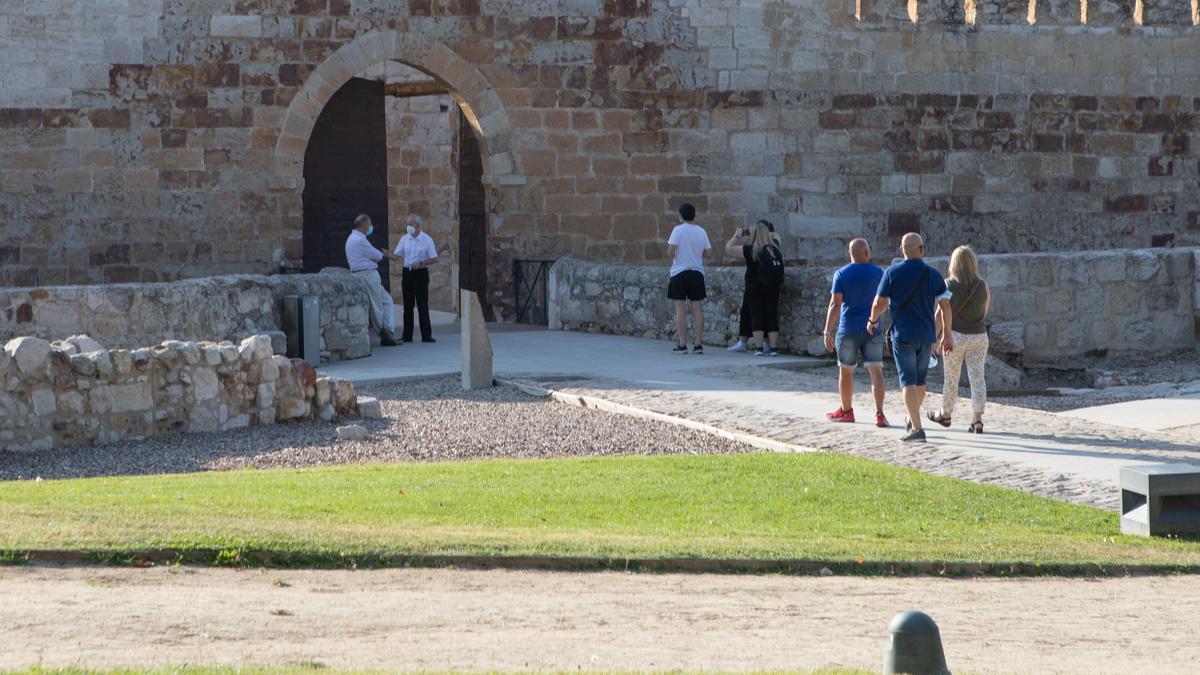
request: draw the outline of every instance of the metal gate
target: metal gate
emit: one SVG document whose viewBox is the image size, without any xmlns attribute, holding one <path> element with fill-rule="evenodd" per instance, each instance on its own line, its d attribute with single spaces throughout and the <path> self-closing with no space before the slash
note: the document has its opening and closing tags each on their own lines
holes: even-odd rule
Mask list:
<svg viewBox="0 0 1200 675">
<path fill-rule="evenodd" d="M 513 259 L 513 266 L 515 313 L 515 323 L 539 325 L 548 326 L 548 280 L 550 269 L 556 260 L 536 259 Z"/>
</svg>

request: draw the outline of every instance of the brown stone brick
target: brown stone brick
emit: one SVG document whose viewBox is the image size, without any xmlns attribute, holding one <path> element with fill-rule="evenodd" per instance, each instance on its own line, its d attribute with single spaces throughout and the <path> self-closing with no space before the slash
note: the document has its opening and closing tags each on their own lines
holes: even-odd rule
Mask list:
<svg viewBox="0 0 1200 675">
<path fill-rule="evenodd" d="M 93 127 L 98 128 L 130 129 L 130 113 L 129 109 L 92 109 L 86 114 Z"/>
<path fill-rule="evenodd" d="M 945 169 L 945 161 L 944 154 L 939 152 L 925 152 L 921 153 L 895 153 L 895 167 L 897 171 L 911 174 L 934 173 L 942 173 Z"/>
<path fill-rule="evenodd" d="M 819 113 L 818 122 L 820 128 L 825 129 L 848 129 L 857 126 L 857 113 L 849 111 L 825 111 Z"/>
<path fill-rule="evenodd" d="M 107 283 L 136 283 L 141 281 L 141 268 L 127 265 L 110 265 L 103 268 L 104 281 Z"/>
<path fill-rule="evenodd" d="M 1069 100 L 1071 109 L 1077 111 L 1093 111 L 1097 110 L 1099 106 L 1096 96 L 1071 96 Z"/>
<path fill-rule="evenodd" d="M 680 174 L 683 169 L 683 162 L 681 156 L 657 155 L 641 155 L 632 157 L 630 161 L 630 171 L 635 174 L 659 176 Z"/>
<path fill-rule="evenodd" d="M 155 89 L 162 93 L 173 93 L 177 91 L 190 89 L 194 85 L 195 73 L 193 65 L 173 64 L 171 65 L 157 65 L 153 67 L 153 78 Z"/>
<path fill-rule="evenodd" d="M 1143 115 L 1140 127 L 1140 131 L 1152 133 L 1168 133 L 1175 131 L 1175 123 L 1174 116 L 1169 114 L 1148 113 Z"/>
<path fill-rule="evenodd" d="M 1164 134 L 1162 137 L 1162 150 L 1165 155 L 1187 155 L 1190 145 L 1190 137 L 1186 134 L 1176 133 L 1178 134 Z"/>
<path fill-rule="evenodd" d="M 659 178 L 658 183 L 658 190 L 664 193 L 680 193 L 697 194 L 702 192 L 702 178 L 699 176 L 667 176 Z"/>
<path fill-rule="evenodd" d="M 521 154 L 519 168 L 526 174 L 532 176 L 554 176 L 556 152 L 549 150 L 529 150 Z"/>
<path fill-rule="evenodd" d="M 318 15 L 325 14 L 328 10 L 328 0 L 291 0 L 288 12 L 293 15 Z"/>
<path fill-rule="evenodd" d="M 1055 134 L 1035 134 L 1033 137 L 1033 144 L 1035 152 L 1062 152 L 1064 148 L 1064 140 L 1063 136 Z"/>
<path fill-rule="evenodd" d="M 1200 211 L 1191 211 L 1186 214 L 1187 229 L 1190 231 L 1200 231 Z"/>
<path fill-rule="evenodd" d="M 1173 233 L 1164 233 L 1152 235 L 1151 240 L 1151 247 L 1174 247 L 1176 234 L 1172 232 Z"/>
<path fill-rule="evenodd" d="M 647 17 L 651 15 L 652 0 L 604 0 L 603 13 L 608 16 L 627 18 L 640 17 Z"/>
<path fill-rule="evenodd" d="M 1166 156 L 1161 156 L 1151 157 L 1148 161 L 1147 175 L 1154 177 L 1161 177 L 1172 176 L 1174 173 L 1174 163 L 1172 159 Z"/>
<path fill-rule="evenodd" d="M 611 159 L 597 158 L 592 161 L 592 167 L 593 173 L 597 176 L 624 176 L 630 173 L 628 160 L 622 158 L 616 159 Z"/>
<path fill-rule="evenodd" d="M 183 129 L 163 129 L 161 132 L 161 148 L 183 148 L 187 146 L 187 131 Z"/>
<path fill-rule="evenodd" d="M 873 95 L 865 94 L 840 94 L 833 96 L 832 103 L 832 108 L 836 110 L 855 109 L 866 109 L 875 107 L 876 103 L 876 99 Z"/>
<path fill-rule="evenodd" d="M 622 150 L 626 153 L 663 153 L 668 151 L 670 144 L 669 134 L 663 130 L 654 132 L 626 133 L 622 135 Z"/>
<path fill-rule="evenodd" d="M 921 224 L 920 215 L 913 213 L 892 212 L 888 214 L 887 223 L 887 231 L 890 236 L 901 236 L 910 232 L 915 232 L 919 233 L 921 230 Z"/>
<path fill-rule="evenodd" d="M 240 75 L 240 65 L 231 63 L 205 63 L 197 66 L 196 75 L 196 81 L 199 86 L 212 88 L 231 87 L 239 87 Z"/>
<path fill-rule="evenodd" d="M 94 245 L 89 248 L 89 264 L 93 266 L 100 266 L 116 264 L 128 264 L 131 259 L 131 248 L 129 244 L 110 244 L 108 245 Z"/>
<path fill-rule="evenodd" d="M 1128 213 L 1143 212 L 1147 210 L 1148 204 L 1148 198 L 1144 195 L 1123 195 L 1113 197 L 1105 198 L 1104 203 L 1104 208 L 1105 212 L 1114 213 Z"/>
</svg>

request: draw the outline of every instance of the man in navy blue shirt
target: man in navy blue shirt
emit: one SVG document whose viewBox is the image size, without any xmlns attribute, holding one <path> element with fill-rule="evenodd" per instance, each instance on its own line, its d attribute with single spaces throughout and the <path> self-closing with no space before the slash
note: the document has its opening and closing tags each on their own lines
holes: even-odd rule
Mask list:
<svg viewBox="0 0 1200 675">
<path fill-rule="evenodd" d="M 842 406 L 826 416 L 833 421 L 853 423 L 855 419 L 853 408 L 854 370 L 860 359 L 870 375 L 875 404 L 875 424 L 879 427 L 887 427 L 888 423 L 883 413 L 884 381 L 882 372 L 883 358 L 883 336 L 880 332 L 867 333 L 867 322 L 883 273 L 881 268 L 870 262 L 871 252 L 867 241 L 858 237 L 849 243 L 849 253 L 851 263 L 839 269 L 834 276 L 824 332 L 824 342 L 827 350 L 836 352 L 839 364 L 839 392 Z"/>
<path fill-rule="evenodd" d="M 907 433 L 901 440 L 908 442 L 925 442 L 926 436 L 921 424 L 920 410 L 925 396 L 926 376 L 932 348 L 936 340 L 935 313 L 940 304 L 943 326 L 941 346 L 944 353 L 952 351 L 950 295 L 941 273 L 924 263 L 924 243 L 919 233 L 908 233 L 902 238 L 901 249 L 905 261 L 891 265 L 885 272 L 879 285 L 866 329 L 872 334 L 877 332 L 881 314 L 890 306 L 892 318 L 891 333 L 893 352 L 908 418 Z"/>
</svg>

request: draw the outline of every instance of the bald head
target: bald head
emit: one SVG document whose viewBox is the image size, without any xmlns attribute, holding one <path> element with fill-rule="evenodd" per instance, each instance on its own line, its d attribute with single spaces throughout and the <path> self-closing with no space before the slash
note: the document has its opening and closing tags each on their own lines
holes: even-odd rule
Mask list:
<svg viewBox="0 0 1200 675">
<path fill-rule="evenodd" d="M 901 248 L 904 258 L 909 259 L 918 259 L 923 257 L 924 251 L 923 238 L 917 233 L 911 232 L 904 235 L 901 242 Z"/>
<path fill-rule="evenodd" d="M 869 245 L 865 239 L 858 238 L 851 241 L 849 245 L 849 253 L 851 261 L 855 263 L 864 263 L 869 261 L 871 253 Z"/>
</svg>

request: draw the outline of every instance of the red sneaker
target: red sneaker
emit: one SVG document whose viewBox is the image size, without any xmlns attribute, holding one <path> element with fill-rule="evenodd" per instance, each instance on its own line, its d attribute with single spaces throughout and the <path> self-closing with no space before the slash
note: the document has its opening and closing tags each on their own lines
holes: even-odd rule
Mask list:
<svg viewBox="0 0 1200 675">
<path fill-rule="evenodd" d="M 853 410 L 848 411 L 840 411 L 843 413 L 837 417 L 831 417 L 830 419 L 835 422 L 848 423 L 854 423 L 855 419 Z"/>
<path fill-rule="evenodd" d="M 875 415 L 875 424 L 877 427 L 884 428 L 889 427 L 888 421 L 884 415 L 881 411 L 877 411 Z"/>
<path fill-rule="evenodd" d="M 832 420 L 838 419 L 842 417 L 846 412 L 840 407 L 835 411 L 826 414 L 826 417 Z"/>
</svg>

